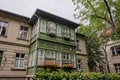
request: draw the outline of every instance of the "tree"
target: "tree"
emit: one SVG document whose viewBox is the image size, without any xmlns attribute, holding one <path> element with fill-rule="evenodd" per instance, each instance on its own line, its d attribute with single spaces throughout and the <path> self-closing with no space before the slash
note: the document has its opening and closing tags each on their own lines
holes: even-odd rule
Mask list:
<svg viewBox="0 0 120 80">
<path fill-rule="evenodd" d="M 107 66 L 108 72 L 110 72 L 109 69 L 109 64 L 107 59 L 106 46 L 106 45 L 110 38 L 113 40 L 119 40 L 120 30 L 119 32 L 120 28 L 120 25 L 119 27 L 120 21 L 119 22 L 120 18 L 120 0 L 72 0 L 73 2 L 76 6 L 75 11 L 79 12 L 76 14 L 74 14 L 75 18 L 81 19 L 80 20 L 81 24 L 87 25 L 90 25 L 86 27 L 89 28 L 91 28 L 90 33 L 87 33 L 89 32 L 85 30 L 87 30 L 85 26 L 84 27 L 82 26 L 83 27 L 85 31 L 84 32 L 82 28 L 81 28 L 78 29 L 78 32 L 83 32 L 82 33 L 85 35 L 89 37 L 88 41 L 86 41 L 90 43 L 90 41 L 98 39 L 98 40 L 94 42 L 97 44 L 88 44 L 87 42 L 87 45 L 93 46 L 93 45 L 99 48 L 102 47 L 100 48 L 104 51 L 105 55 L 105 58 Z M 95 52 L 98 56 L 97 52 L 98 53 L 96 48 L 95 47 L 91 47 L 87 46 L 88 52 L 88 58 Z M 95 35 L 96 33 L 100 35 L 97 37 L 89 34 L 95 34 L 93 35 Z M 99 62 L 95 60 L 94 60 L 94 62 Z M 96 51 L 92 51 L 92 49 L 94 50 Z M 82 31 L 79 31 L 79 30 L 80 29 Z M 96 45 L 99 44 L 100 46 Z M 87 24 L 86 23 L 87 21 Z"/>
</svg>

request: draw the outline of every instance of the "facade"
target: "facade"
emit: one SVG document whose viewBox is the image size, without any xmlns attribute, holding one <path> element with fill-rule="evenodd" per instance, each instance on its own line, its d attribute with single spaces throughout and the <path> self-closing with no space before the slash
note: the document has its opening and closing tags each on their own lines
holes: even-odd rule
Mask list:
<svg viewBox="0 0 120 80">
<path fill-rule="evenodd" d="M 115 42 L 111 41 L 109 42 L 108 43 L 106 48 L 107 54 L 107 60 L 108 58 L 109 68 L 111 73 L 120 73 L 120 42 L 118 41 L 113 41 Z"/>
<path fill-rule="evenodd" d="M 17 14 L 12 13 L 2 10 L 0 10 L 0 80 L 7 80 L 5 79 L 12 80 L 25 80 L 27 76 L 28 77 L 33 77 L 36 72 L 41 71 L 43 66 L 46 64 L 50 64 L 57 65 L 58 68 L 61 68 L 65 66 L 71 66 L 79 71 L 88 71 L 86 52 L 84 37 L 83 35 L 77 34 L 75 33 L 75 29 L 80 25 L 78 24 L 73 22 L 57 16 L 38 9 L 37 9 L 31 19 L 28 18 Z M 79 49 L 76 48 L 76 42 L 78 42 L 77 44 L 79 45 Z"/>
<path fill-rule="evenodd" d="M 76 33 L 76 48 L 77 62 L 76 60 L 77 64 L 77 70 L 80 71 L 88 72 L 89 71 L 87 63 L 87 56 L 86 49 L 85 36 L 78 33 Z"/>
<path fill-rule="evenodd" d="M 30 33 L 31 27 L 27 24 L 29 19 L 29 18 L 24 17 L 19 15 L 14 14 L 6 11 L 0 10 L 0 80 L 25 80 L 27 67 L 27 61 L 29 50 L 29 43 Z"/>
</svg>

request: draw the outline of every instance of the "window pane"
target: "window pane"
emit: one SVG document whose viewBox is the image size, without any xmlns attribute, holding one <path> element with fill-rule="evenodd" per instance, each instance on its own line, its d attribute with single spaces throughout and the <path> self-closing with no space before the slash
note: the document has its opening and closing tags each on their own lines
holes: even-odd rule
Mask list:
<svg viewBox="0 0 120 80">
<path fill-rule="evenodd" d="M 19 67 L 19 59 L 15 59 L 15 65 L 13 66 L 18 67 Z"/>
<path fill-rule="evenodd" d="M 21 59 L 20 62 L 20 68 L 23 68 L 24 64 L 24 59 Z"/>
<path fill-rule="evenodd" d="M 60 37 L 61 37 L 61 26 L 59 25 L 57 25 L 57 36 Z"/>
<path fill-rule="evenodd" d="M 19 38 L 24 39 L 28 39 L 28 27 L 21 26 L 20 29 L 19 34 Z"/>
<path fill-rule="evenodd" d="M 21 56 L 20 55 L 18 52 L 16 55 L 17 58 Z"/>
<path fill-rule="evenodd" d="M 46 21 L 45 20 L 41 20 L 40 32 L 46 33 Z"/>
</svg>

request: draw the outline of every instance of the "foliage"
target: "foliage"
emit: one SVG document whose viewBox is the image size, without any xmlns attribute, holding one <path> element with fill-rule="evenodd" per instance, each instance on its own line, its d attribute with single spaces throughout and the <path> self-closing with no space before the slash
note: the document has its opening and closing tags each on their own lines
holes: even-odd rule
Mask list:
<svg viewBox="0 0 120 80">
<path fill-rule="evenodd" d="M 34 79 L 39 80 L 120 80 L 120 75 L 119 74 L 111 73 L 104 74 L 100 73 L 90 72 L 92 73 L 88 72 L 76 72 L 78 71 L 71 72 L 57 71 L 50 72 L 48 71 L 43 71 L 45 72 L 41 72 L 37 73 L 37 77 Z"/>
</svg>

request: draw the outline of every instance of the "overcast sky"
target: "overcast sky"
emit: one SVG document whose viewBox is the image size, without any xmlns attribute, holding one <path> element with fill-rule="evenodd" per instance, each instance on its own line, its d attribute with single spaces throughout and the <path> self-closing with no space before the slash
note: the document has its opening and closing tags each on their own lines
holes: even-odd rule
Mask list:
<svg viewBox="0 0 120 80">
<path fill-rule="evenodd" d="M 0 0 L 0 9 L 6 10 L 11 12 L 15 13 L 29 17 L 31 17 L 37 8 L 38 8 L 51 13 L 65 18 L 75 22 L 78 22 L 78 20 L 74 20 L 73 14 L 75 13 L 74 11 L 74 7 L 75 7 L 72 2 L 72 0 Z"/>
</svg>

